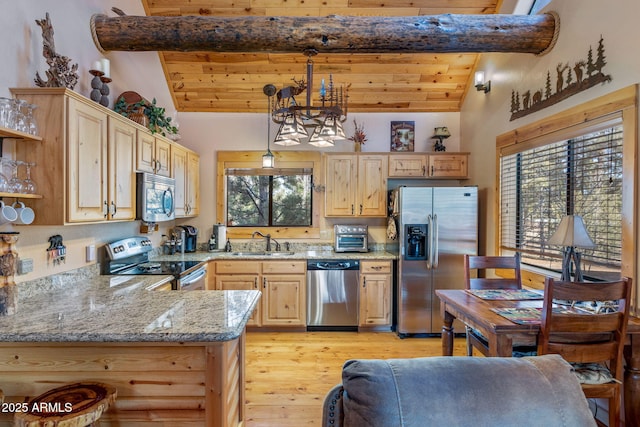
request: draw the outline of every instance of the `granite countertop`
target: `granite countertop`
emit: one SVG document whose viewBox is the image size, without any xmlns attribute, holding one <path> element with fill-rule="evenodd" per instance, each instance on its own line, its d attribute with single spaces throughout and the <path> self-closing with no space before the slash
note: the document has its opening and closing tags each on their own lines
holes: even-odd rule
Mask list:
<svg viewBox="0 0 640 427">
<path fill-rule="evenodd" d="M 240 336 L 260 297 L 260 291 L 153 291 L 147 289 L 171 280 L 172 276 L 97 276 L 87 277 L 64 273 L 49 279 L 17 284 L 18 295 L 14 314 L 0 316 L 0 342 L 211 342 L 232 340 Z"/>
<path fill-rule="evenodd" d="M 256 252 L 240 250 L 236 251 L 228 252 L 221 250 L 217 250 L 212 252 L 201 252 L 199 251 L 191 253 L 168 255 L 157 255 L 152 258 L 158 260 L 208 261 L 221 259 L 230 260 L 249 260 L 253 259 L 268 260 L 297 260 L 320 259 L 348 259 L 371 260 L 394 260 L 398 257 L 390 252 L 382 251 L 371 251 L 364 253 L 353 252 L 339 253 L 332 250 L 319 250 L 297 251 L 289 252 L 285 251 L 277 252 L 276 251 L 268 252 L 260 251 Z"/>
</svg>

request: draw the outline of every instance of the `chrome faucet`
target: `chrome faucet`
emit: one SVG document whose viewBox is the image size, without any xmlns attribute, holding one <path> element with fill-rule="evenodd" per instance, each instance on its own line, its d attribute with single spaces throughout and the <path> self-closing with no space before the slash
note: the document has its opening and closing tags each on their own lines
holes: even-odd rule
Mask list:
<svg viewBox="0 0 640 427">
<path fill-rule="evenodd" d="M 271 238 L 270 234 L 264 234 L 259 231 L 255 231 L 252 235 L 252 239 L 255 238 L 256 235 L 258 235 L 266 239 L 266 251 L 270 252 L 271 250 Z"/>
</svg>

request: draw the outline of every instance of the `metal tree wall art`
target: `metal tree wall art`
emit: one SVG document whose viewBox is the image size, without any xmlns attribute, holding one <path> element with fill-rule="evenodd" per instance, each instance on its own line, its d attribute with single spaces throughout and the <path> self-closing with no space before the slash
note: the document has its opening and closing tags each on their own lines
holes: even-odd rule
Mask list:
<svg viewBox="0 0 640 427">
<path fill-rule="evenodd" d="M 578 61 L 572 66 L 567 63 L 559 63 L 556 67 L 556 77 L 555 92 L 552 92 L 552 80 L 550 70 L 547 74 L 544 88 L 533 92 L 529 90 L 523 93 L 512 91 L 511 104 L 511 121 L 555 104 L 571 96 L 598 84 L 612 81 L 610 75 L 605 75 L 602 71 L 606 63 L 602 35 L 598 43 L 595 61 L 594 59 L 592 47 L 589 48 L 587 59 Z"/>
<path fill-rule="evenodd" d="M 46 73 L 47 79 L 46 81 L 41 78 L 38 72 L 36 72 L 35 84 L 40 87 L 66 87 L 72 90 L 77 83 L 79 76 L 77 72 L 78 68 L 78 64 L 70 65 L 71 59 L 66 56 L 60 55 L 55 51 L 55 45 L 53 37 L 54 32 L 51 23 L 48 11 L 44 20 L 36 20 L 36 23 L 42 28 L 43 44 L 43 54 L 49 67 Z"/>
</svg>

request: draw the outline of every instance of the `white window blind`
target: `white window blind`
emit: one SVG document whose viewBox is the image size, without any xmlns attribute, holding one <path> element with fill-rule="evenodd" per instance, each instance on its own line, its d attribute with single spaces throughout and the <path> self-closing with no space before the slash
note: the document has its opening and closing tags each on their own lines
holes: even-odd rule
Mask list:
<svg viewBox="0 0 640 427">
<path fill-rule="evenodd" d="M 555 142 L 540 144 L 531 144 L 521 151 L 511 148 L 509 153 L 500 157 L 501 243 L 504 249 L 522 252 L 522 262 L 557 271 L 561 269 L 561 248 L 545 244 L 553 233 L 564 215 L 575 214 L 582 216 L 588 231 L 596 246 L 592 249 L 578 249 L 582 254 L 584 274 L 587 278 L 607 280 L 609 274 L 619 272 L 621 264 L 622 162 L 622 126 L 620 118 L 584 128 L 582 133 L 572 129 L 564 133 L 571 136 L 566 139 L 556 138 Z"/>
</svg>

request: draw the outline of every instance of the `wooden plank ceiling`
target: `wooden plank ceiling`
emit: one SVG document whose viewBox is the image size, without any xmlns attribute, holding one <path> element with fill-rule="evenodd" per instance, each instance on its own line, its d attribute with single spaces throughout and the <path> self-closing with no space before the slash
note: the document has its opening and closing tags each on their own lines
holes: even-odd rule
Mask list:
<svg viewBox="0 0 640 427">
<path fill-rule="evenodd" d="M 464 96 L 469 88 L 473 89 L 473 73 L 479 54 L 321 54 L 314 57 L 314 93 L 318 92 L 320 79 L 328 80 L 331 74 L 336 85 L 348 85 L 348 112 L 456 112 L 460 110 Z M 196 112 L 266 112 L 267 99 L 263 92 L 263 85 L 271 83 L 279 89 L 293 84 L 292 78 L 299 80 L 306 77 L 306 58 L 305 54 L 186 52 L 159 52 L 169 88 L 179 111 Z M 147 16 L 169 16 L 192 15 L 215 16 L 316 16 L 339 15 L 364 16 L 412 16 L 445 14 L 493 14 L 499 7 L 502 0 L 337 0 L 142 0 Z"/>
</svg>

